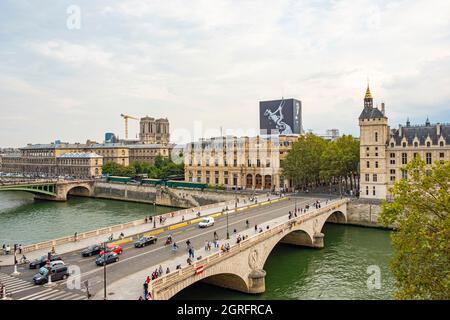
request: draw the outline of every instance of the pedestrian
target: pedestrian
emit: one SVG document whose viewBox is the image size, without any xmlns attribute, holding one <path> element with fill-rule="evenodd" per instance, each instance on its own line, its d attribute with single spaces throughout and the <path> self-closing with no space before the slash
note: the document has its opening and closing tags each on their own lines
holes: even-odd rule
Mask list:
<svg viewBox="0 0 450 320">
<path fill-rule="evenodd" d="M 19 250 L 19 254 L 22 254 L 22 250 L 23 250 L 22 244 L 19 244 L 18 248 Z"/>
<path fill-rule="evenodd" d="M 171 273 L 170 272 L 169 266 L 168 268 L 167 266 L 166 273 L 167 274 Z"/>
<path fill-rule="evenodd" d="M 3 242 L 2 248 L 3 252 L 3 255 L 6 255 L 6 246 Z"/>
<path fill-rule="evenodd" d="M 9 244 L 7 244 L 6 247 L 6 253 L 7 255 L 10 254 L 11 249 Z"/>
<path fill-rule="evenodd" d="M 160 277 L 163 273 L 163 269 L 161 265 L 159 267 L 158 274 Z"/>
<path fill-rule="evenodd" d="M 148 221 L 147 217 L 145 217 L 144 222 L 146 225 Z"/>
<path fill-rule="evenodd" d="M 188 265 L 191 265 L 192 263 L 192 261 L 189 256 L 187 260 Z"/>
<path fill-rule="evenodd" d="M 152 223 L 153 221 L 153 217 L 151 216 L 149 216 L 149 222 Z"/>
<path fill-rule="evenodd" d="M 218 240 L 218 235 L 216 231 L 214 231 L 214 236 L 213 234 L 214 240 Z"/>
<path fill-rule="evenodd" d="M 182 219 L 182 221 L 185 221 L 185 218 L 183 214 Z"/>
<path fill-rule="evenodd" d="M 246 226 L 248 229 L 249 225 L 249 222 L 247 218 L 246 222 Z"/>
<path fill-rule="evenodd" d="M 257 230 L 257 224 L 255 224 L 254 229 L 256 233 Z"/>
<path fill-rule="evenodd" d="M 75 232 L 74 235 L 74 242 L 78 241 L 77 240 L 77 232 Z"/>
</svg>

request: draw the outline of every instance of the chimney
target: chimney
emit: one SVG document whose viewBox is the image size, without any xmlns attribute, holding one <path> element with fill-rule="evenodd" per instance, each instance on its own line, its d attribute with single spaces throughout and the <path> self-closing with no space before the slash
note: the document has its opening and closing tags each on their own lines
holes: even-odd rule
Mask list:
<svg viewBox="0 0 450 320">
<path fill-rule="evenodd" d="M 436 127 L 437 131 L 437 136 L 440 136 L 441 134 L 441 127 L 440 123 L 437 123 Z"/>
<path fill-rule="evenodd" d="M 385 114 L 385 104 L 383 101 L 381 104 L 381 111 L 384 116 Z"/>
</svg>

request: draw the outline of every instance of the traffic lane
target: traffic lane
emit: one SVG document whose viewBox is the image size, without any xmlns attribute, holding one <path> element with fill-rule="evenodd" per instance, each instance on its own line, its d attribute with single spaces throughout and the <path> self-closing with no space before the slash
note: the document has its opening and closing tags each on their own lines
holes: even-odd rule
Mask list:
<svg viewBox="0 0 450 320">
<path fill-rule="evenodd" d="M 180 247 L 180 251 L 174 254 L 169 246 L 166 253 L 159 254 L 157 250 L 167 247 L 163 244 L 168 235 L 172 234 L 175 240 L 182 235 L 185 240 L 190 239 L 195 249 L 203 246 L 206 240 L 213 240 L 213 232 L 216 231 L 221 239 L 226 238 L 226 216 L 221 216 L 216 219 L 215 229 L 208 228 L 204 229 L 198 228 L 197 224 L 187 226 L 179 229 L 175 232 L 170 230 L 160 234 L 157 244 L 138 249 L 134 249 L 133 242 L 123 246 L 124 252 L 120 256 L 120 260 L 131 258 L 137 255 L 148 252 L 157 252 L 150 261 L 141 261 L 145 263 L 157 264 L 159 260 L 161 262 L 184 254 L 182 248 L 186 245 L 183 243 L 179 243 Z M 285 214 L 289 211 L 288 208 L 293 206 L 293 201 L 284 201 L 268 206 L 264 206 L 253 208 L 234 214 L 229 214 L 230 234 L 235 229 L 239 232 L 246 229 L 245 220 L 249 220 L 251 227 L 255 223 L 259 224 L 265 221 L 272 219 L 272 217 L 266 218 L 267 214 L 274 215 L 279 215 L 277 210 L 280 208 L 287 210 Z M 97 256 L 81 258 L 81 250 L 78 251 L 60 255 L 67 265 L 76 265 L 80 267 L 82 273 L 99 270 L 95 263 Z M 39 271 L 26 269 L 20 277 L 31 281 L 32 276 Z M 313 201 L 312 199 L 303 200 L 303 202 Z M 236 224 L 236 221 L 241 221 L 240 225 Z M 299 205 L 302 201 L 297 200 Z M 149 267 L 141 264 L 142 267 Z M 245 219 L 240 218 L 245 216 Z"/>
<path fill-rule="evenodd" d="M 173 254 L 170 248 L 166 250 L 161 250 L 161 248 L 154 249 L 148 252 L 143 252 L 138 256 L 133 256 L 119 260 L 119 262 L 108 265 L 108 278 L 119 279 L 128 275 L 159 264 L 177 257 L 185 255 L 186 259 L 188 255 L 185 243 L 180 245 L 179 253 Z M 183 236 L 182 242 L 189 239 L 195 248 L 203 247 L 206 240 L 212 240 L 213 231 L 226 235 L 226 219 L 217 222 L 217 228 L 208 228 L 208 233 L 202 232 L 206 230 L 202 230 L 198 233 L 199 229 L 187 231 Z M 274 218 L 288 214 L 289 208 L 292 208 L 293 203 L 280 208 L 275 212 L 270 211 L 265 213 L 264 216 L 253 216 L 258 224 L 265 222 Z M 238 233 L 246 229 L 245 222 L 248 216 L 241 216 L 240 219 L 229 220 L 231 230 L 236 229 Z M 98 270 L 93 270 L 87 274 L 83 275 L 83 279 L 89 279 L 90 277 L 97 278 L 95 274 Z M 91 288 L 91 292 L 96 292 L 102 288 L 103 284 L 101 282 Z M 162 265 L 165 273 L 166 266 Z M 230 239 L 230 242 L 235 241 L 235 239 Z M 126 263 L 132 260 L 132 264 Z M 183 265 L 187 264 L 184 261 Z"/>
</svg>

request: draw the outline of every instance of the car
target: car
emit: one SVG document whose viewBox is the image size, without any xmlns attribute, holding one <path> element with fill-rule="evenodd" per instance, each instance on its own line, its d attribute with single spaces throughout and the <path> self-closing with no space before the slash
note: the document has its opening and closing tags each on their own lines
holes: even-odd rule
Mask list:
<svg viewBox="0 0 450 320">
<path fill-rule="evenodd" d="M 204 218 L 201 222 L 200 221 L 198 225 L 200 228 L 204 228 L 209 227 L 214 225 L 214 218 L 210 217 L 208 217 Z"/>
<path fill-rule="evenodd" d="M 117 254 L 122 254 L 123 250 L 121 246 L 117 245 L 118 244 L 109 243 L 108 245 L 107 243 L 106 253 L 111 252 L 113 252 Z M 102 255 L 106 252 L 104 251 L 106 250 L 102 249 L 99 254 Z"/>
<path fill-rule="evenodd" d="M 134 247 L 136 248 L 140 248 L 151 244 L 155 244 L 157 242 L 157 238 L 153 236 L 143 236 L 138 240 L 134 242 Z"/>
<path fill-rule="evenodd" d="M 62 265 L 64 266 L 66 264 L 61 260 L 54 260 L 56 261 L 51 261 L 50 263 L 50 267 L 52 267 Z"/>
<path fill-rule="evenodd" d="M 108 252 L 98 257 L 95 262 L 97 266 L 107 265 L 108 264 L 119 261 L 119 258 L 117 253 L 113 252 Z"/>
<path fill-rule="evenodd" d="M 56 281 L 66 279 L 69 277 L 69 274 L 67 266 L 63 265 L 55 265 L 55 266 L 47 268 L 48 267 L 42 267 L 40 268 L 38 273 L 33 276 L 33 282 L 36 286 L 37 285 L 43 284 L 48 282 L 49 275 L 51 272 L 51 279 L 52 281 Z"/>
<path fill-rule="evenodd" d="M 81 251 L 81 256 L 84 257 L 88 257 L 94 255 L 98 255 L 102 250 L 101 246 L 97 244 L 89 246 L 87 248 Z"/>
<path fill-rule="evenodd" d="M 31 269 L 35 269 L 40 268 L 47 264 L 48 257 L 49 256 L 45 255 L 39 258 L 34 260 L 30 262 L 29 267 Z M 57 256 L 51 256 L 50 261 L 50 262 L 60 260 L 62 260 L 61 257 Z"/>
</svg>

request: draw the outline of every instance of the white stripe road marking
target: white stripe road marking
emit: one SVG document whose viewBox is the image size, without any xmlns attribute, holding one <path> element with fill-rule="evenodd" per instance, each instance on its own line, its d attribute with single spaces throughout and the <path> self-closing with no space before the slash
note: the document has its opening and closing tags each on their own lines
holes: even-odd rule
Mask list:
<svg viewBox="0 0 450 320">
<path fill-rule="evenodd" d="M 0 281 L 4 284 L 14 284 L 27 282 L 28 283 L 30 282 L 25 281 L 21 279 L 4 279 Z"/>
<path fill-rule="evenodd" d="M 18 290 L 14 292 L 13 293 L 13 294 L 17 294 L 17 293 L 33 289 L 38 288 L 37 286 L 32 285 L 32 286 L 24 288 L 25 289 Z"/>
<path fill-rule="evenodd" d="M 75 299 L 80 297 L 80 295 L 78 294 L 72 293 L 74 294 L 72 294 L 69 296 L 63 299 L 66 300 L 75 300 Z"/>
<path fill-rule="evenodd" d="M 62 300 L 69 296 L 73 295 L 73 293 L 69 292 L 63 292 L 65 293 L 61 295 L 56 297 L 52 297 L 49 299 L 47 300 Z"/>
<path fill-rule="evenodd" d="M 53 297 L 57 298 L 61 296 L 63 296 L 67 293 L 64 291 L 56 291 L 56 290 L 54 291 L 40 296 L 34 297 L 31 299 L 29 300 L 48 300 L 48 299 Z"/>
<path fill-rule="evenodd" d="M 161 247 L 156 249 L 145 252 L 123 259 L 119 260 L 119 261 L 110 265 L 110 267 L 113 267 L 130 260 L 135 259 L 148 254 L 153 253 L 160 250 L 163 250 L 167 247 Z M 270 215 L 274 213 L 282 210 L 286 208 L 291 207 L 295 204 L 289 204 L 275 209 L 275 210 L 253 216 L 253 218 L 257 218 L 263 216 Z M 102 268 L 97 268 L 99 269 L 94 269 L 78 275 L 72 276 L 72 280 L 81 277 L 89 275 L 98 272 L 102 270 Z M 247 217 L 229 224 L 232 225 L 237 224 L 246 220 L 250 218 Z M 189 238 L 191 240 L 199 237 L 204 236 L 204 232 Z M 214 229 L 210 229 L 209 232 L 217 231 L 218 230 L 224 228 L 224 226 L 218 227 Z M 306 200 L 296 204 L 298 205 L 312 201 L 310 200 Z M 179 242 L 183 242 L 189 239 L 187 238 L 176 241 Z M 66 284 L 68 280 L 61 283 Z"/>
<path fill-rule="evenodd" d="M 23 288 L 34 287 L 33 285 L 29 284 L 22 284 L 22 285 L 11 287 L 6 286 L 8 292 L 9 291 L 10 293 L 14 293 L 15 291 L 23 289 Z"/>
<path fill-rule="evenodd" d="M 61 291 L 59 291 L 52 289 L 51 290 L 51 291 L 45 293 L 40 295 L 35 296 L 27 300 L 42 300 L 42 298 L 46 297 L 50 297 L 54 295 L 59 295 L 57 294 Z"/>
<path fill-rule="evenodd" d="M 26 300 L 37 295 L 50 291 L 54 291 L 51 289 L 48 289 L 32 294 L 31 295 L 20 298 L 19 300 Z"/>
<path fill-rule="evenodd" d="M 87 297 L 85 296 L 80 296 L 78 297 L 71 300 L 87 300 Z"/>
</svg>

